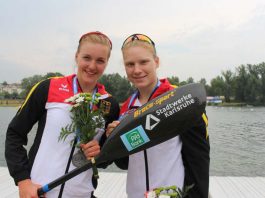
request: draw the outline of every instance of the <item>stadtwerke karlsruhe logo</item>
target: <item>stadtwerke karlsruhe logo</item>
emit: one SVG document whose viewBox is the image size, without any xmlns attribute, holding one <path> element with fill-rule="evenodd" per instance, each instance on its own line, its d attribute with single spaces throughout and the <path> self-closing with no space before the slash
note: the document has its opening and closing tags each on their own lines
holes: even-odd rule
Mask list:
<svg viewBox="0 0 265 198">
<path fill-rule="evenodd" d="M 121 139 L 128 151 L 130 151 L 150 141 L 150 140 L 147 135 L 142 126 L 142 125 L 139 126 L 127 132 L 121 136 Z"/>
</svg>

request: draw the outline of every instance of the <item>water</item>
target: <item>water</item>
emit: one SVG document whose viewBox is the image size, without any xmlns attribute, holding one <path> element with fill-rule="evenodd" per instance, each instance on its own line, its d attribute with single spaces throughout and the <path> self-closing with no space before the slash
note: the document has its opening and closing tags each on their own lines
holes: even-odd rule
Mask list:
<svg viewBox="0 0 265 198">
<path fill-rule="evenodd" d="M 219 108 L 213 107 L 208 107 L 207 110 L 209 118 L 209 128 L 211 148 L 211 175 L 217 175 L 224 176 L 228 175 L 235 176 L 265 176 L 265 169 L 264 171 L 265 160 L 265 108 L 244 108 L 226 107 L 228 108 L 220 107 Z"/>
<path fill-rule="evenodd" d="M 233 107 L 207 107 L 207 114 L 209 118 L 209 128 L 208 128 L 210 136 L 211 152 L 211 159 L 210 174 L 218 176 L 265 176 L 265 171 L 264 167 L 265 163 L 265 107 L 254 108 L 254 107 L 247 108 Z M 4 145 L 5 135 L 8 124 L 17 111 L 17 108 L 7 107 L 0 107 L 0 166 L 7 166 L 4 157 Z M 108 167 L 107 171 L 121 171 L 113 165 Z M 29 145 L 33 141 L 34 133 L 29 138 Z M 35 126 L 32 131 L 36 130 Z"/>
</svg>

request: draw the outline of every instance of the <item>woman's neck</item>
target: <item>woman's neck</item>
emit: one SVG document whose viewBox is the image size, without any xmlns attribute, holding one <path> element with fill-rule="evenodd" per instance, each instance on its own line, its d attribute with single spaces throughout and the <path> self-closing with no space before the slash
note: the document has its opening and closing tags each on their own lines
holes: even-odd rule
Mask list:
<svg viewBox="0 0 265 198">
<path fill-rule="evenodd" d="M 82 87 L 81 85 L 82 92 L 87 93 L 93 93 L 93 92 L 95 88 L 95 86 L 91 87 L 85 86 Z"/>
<path fill-rule="evenodd" d="M 78 83 L 80 87 L 82 92 L 87 93 L 93 93 L 94 90 L 96 86 L 97 82 L 93 83 L 94 84 L 89 84 L 82 82 L 82 79 L 81 82 L 78 78 Z"/>
<path fill-rule="evenodd" d="M 146 87 L 138 89 L 139 90 L 139 94 L 138 98 L 142 105 L 143 104 L 144 104 L 148 102 L 150 97 L 157 85 L 157 81 L 153 82 L 155 83 L 151 83 L 153 84 Z"/>
</svg>

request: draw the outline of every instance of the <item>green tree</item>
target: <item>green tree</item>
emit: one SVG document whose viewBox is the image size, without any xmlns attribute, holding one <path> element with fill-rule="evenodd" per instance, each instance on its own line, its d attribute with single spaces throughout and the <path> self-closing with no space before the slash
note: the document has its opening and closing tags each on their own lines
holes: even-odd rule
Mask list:
<svg viewBox="0 0 265 198">
<path fill-rule="evenodd" d="M 260 94 L 261 86 L 261 82 L 259 78 L 259 73 L 257 65 L 252 65 L 248 64 L 246 68 L 247 68 L 248 74 L 247 83 L 245 88 L 246 94 L 246 101 L 250 103 L 252 103 L 256 102 Z"/>
<path fill-rule="evenodd" d="M 207 95 L 209 95 L 210 90 L 210 86 L 206 84 L 208 83 L 207 82 L 205 78 L 203 78 L 199 80 L 199 83 L 203 85 L 204 85 Z"/>
<path fill-rule="evenodd" d="M 225 84 L 225 83 L 222 77 L 221 76 L 217 76 L 217 77 L 211 80 L 211 88 L 209 94 L 209 95 L 214 96 L 222 96 L 224 94 Z"/>
<path fill-rule="evenodd" d="M 21 99 L 25 99 L 29 91 L 27 90 L 22 90 L 22 91 L 19 95 L 20 100 Z"/>
<path fill-rule="evenodd" d="M 169 77 L 168 80 L 170 83 L 170 84 L 174 85 L 179 86 L 179 78 L 175 76 L 171 76 L 173 77 Z"/>
<path fill-rule="evenodd" d="M 21 82 L 22 89 L 26 90 L 25 91 L 25 95 L 27 95 L 33 86 L 37 83 L 43 79 L 44 78 L 40 75 L 34 75 L 34 76 L 26 78 L 23 78 Z"/>
<path fill-rule="evenodd" d="M 64 76 L 64 75 L 58 72 L 52 73 L 54 72 L 50 72 L 43 76 L 43 79 L 47 79 L 53 77 L 55 77 Z"/>
<path fill-rule="evenodd" d="M 189 84 L 185 81 L 181 81 L 179 84 L 179 86 L 183 86 L 187 84 Z"/>
<path fill-rule="evenodd" d="M 21 83 L 22 89 L 24 89 L 24 91 L 22 91 L 22 93 L 18 96 L 22 98 L 23 98 L 27 97 L 26 96 L 34 85 L 42 80 L 47 79 L 51 77 L 60 76 L 64 76 L 60 73 L 58 72 L 52 73 L 54 72 L 50 72 L 43 76 L 41 75 L 35 75 L 30 77 L 24 78 L 22 79 Z"/>
<path fill-rule="evenodd" d="M 105 74 L 100 78 L 99 82 L 103 84 L 108 92 L 112 94 L 118 102 L 122 102 L 128 97 L 129 97 L 133 90 L 133 89 L 129 82 L 125 77 L 121 77 L 118 73 L 113 73 L 115 74 Z"/>
<path fill-rule="evenodd" d="M 233 93 L 234 78 L 233 75 L 232 71 L 228 70 L 227 71 L 223 71 L 221 72 L 223 77 L 224 77 L 224 90 L 223 90 L 224 92 L 225 102 L 230 102 L 230 99 Z"/>
<path fill-rule="evenodd" d="M 247 83 L 248 77 L 247 71 L 245 65 L 242 65 L 236 68 L 235 86 L 235 99 L 240 102 L 246 102 L 247 93 L 246 90 Z"/>
<path fill-rule="evenodd" d="M 259 72 L 261 85 L 260 92 L 261 90 L 260 98 L 260 102 L 264 103 L 262 104 L 265 105 L 265 62 L 260 63 L 257 67 Z"/>
<path fill-rule="evenodd" d="M 11 98 L 11 94 L 6 91 L 4 91 L 2 92 L 4 99 L 10 99 Z"/>
<path fill-rule="evenodd" d="M 188 83 L 186 84 L 194 83 L 194 79 L 191 77 L 189 77 L 186 82 Z"/>
<path fill-rule="evenodd" d="M 207 82 L 205 78 L 203 78 L 199 80 L 199 84 L 200 83 L 205 86 L 206 86 Z"/>
<path fill-rule="evenodd" d="M 17 91 L 14 91 L 14 92 L 10 94 L 10 98 L 13 99 L 18 99 L 19 97 L 19 95 Z"/>
</svg>

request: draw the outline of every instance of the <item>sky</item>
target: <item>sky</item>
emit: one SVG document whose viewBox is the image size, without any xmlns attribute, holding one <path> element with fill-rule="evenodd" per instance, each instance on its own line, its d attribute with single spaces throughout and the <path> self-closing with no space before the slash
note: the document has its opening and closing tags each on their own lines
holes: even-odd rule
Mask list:
<svg viewBox="0 0 265 198">
<path fill-rule="evenodd" d="M 75 62 L 74 58 L 79 38 L 83 34 L 90 31 L 100 31 L 108 35 L 113 43 L 113 49 L 105 74 L 118 73 L 122 76 L 126 75 L 124 69 L 121 51 L 121 46 L 125 38 L 134 33 L 143 33 L 152 38 L 156 45 L 158 55 L 160 59 L 160 66 L 157 72 L 160 78 L 176 76 L 182 81 L 192 77 L 196 82 L 205 77 L 209 85 L 210 80 L 220 75 L 222 71 L 230 70 L 235 73 L 235 68 L 243 64 L 257 64 L 265 61 L 265 0 L 259 0 L 152 0 L 67 0 L 0 0 L 0 83 L 6 81 L 10 83 L 20 83 L 23 78 L 30 77 L 37 74 L 44 75 L 49 72 L 59 72 L 65 75 L 72 74 L 75 70 Z"/>
</svg>

